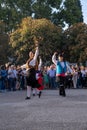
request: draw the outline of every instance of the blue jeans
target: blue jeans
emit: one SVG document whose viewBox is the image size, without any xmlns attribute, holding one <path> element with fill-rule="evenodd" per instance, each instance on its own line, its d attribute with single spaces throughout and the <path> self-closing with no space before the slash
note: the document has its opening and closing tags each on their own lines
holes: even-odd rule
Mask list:
<svg viewBox="0 0 87 130">
<path fill-rule="evenodd" d="M 0 90 L 2 90 L 2 80 L 0 80 Z"/>
<path fill-rule="evenodd" d="M 50 85 L 51 88 L 53 89 L 57 88 L 56 87 L 55 77 L 49 77 Z"/>
<path fill-rule="evenodd" d="M 3 77 L 0 81 L 0 90 L 5 90 L 5 79 Z"/>
<path fill-rule="evenodd" d="M 8 80 L 9 90 L 13 89 L 14 91 L 16 87 L 16 83 L 15 78 L 9 78 Z"/>
</svg>

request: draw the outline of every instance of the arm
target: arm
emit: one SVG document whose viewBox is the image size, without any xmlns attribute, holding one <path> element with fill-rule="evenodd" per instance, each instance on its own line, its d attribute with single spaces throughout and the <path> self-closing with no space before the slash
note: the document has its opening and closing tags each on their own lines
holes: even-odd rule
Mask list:
<svg viewBox="0 0 87 130">
<path fill-rule="evenodd" d="M 67 70 L 71 73 L 73 73 L 73 72 L 68 63 L 66 61 Z"/>
<path fill-rule="evenodd" d="M 23 68 L 21 69 L 26 68 L 27 65 L 26 64 L 28 63 L 24 64 L 19 68 Z"/>
<path fill-rule="evenodd" d="M 37 58 L 39 54 L 39 48 L 37 46 L 36 49 L 35 54 L 33 59 L 36 63 Z"/>
<path fill-rule="evenodd" d="M 56 65 L 57 64 L 56 55 L 58 53 L 55 52 L 52 57 L 52 62 Z"/>
<path fill-rule="evenodd" d="M 38 70 L 41 70 L 42 62 L 41 56 L 40 58 L 38 68 Z"/>
<path fill-rule="evenodd" d="M 39 48 L 37 46 L 34 57 L 30 62 L 29 65 L 34 66 L 35 66 L 37 59 L 37 58 L 39 54 Z"/>
</svg>

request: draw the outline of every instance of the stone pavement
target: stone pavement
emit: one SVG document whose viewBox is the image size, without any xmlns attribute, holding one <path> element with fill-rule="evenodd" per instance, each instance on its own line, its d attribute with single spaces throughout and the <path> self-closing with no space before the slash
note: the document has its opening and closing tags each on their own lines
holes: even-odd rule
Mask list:
<svg viewBox="0 0 87 130">
<path fill-rule="evenodd" d="M 60 97 L 58 94 L 58 90 L 44 90 L 40 99 L 36 96 L 34 97 L 32 96 L 31 100 L 25 100 L 26 95 L 26 91 L 22 91 L 10 92 L 0 93 L 0 130 L 87 130 L 87 90 L 85 89 L 69 89 L 71 90 L 66 90 L 67 96 L 65 97 Z"/>
</svg>

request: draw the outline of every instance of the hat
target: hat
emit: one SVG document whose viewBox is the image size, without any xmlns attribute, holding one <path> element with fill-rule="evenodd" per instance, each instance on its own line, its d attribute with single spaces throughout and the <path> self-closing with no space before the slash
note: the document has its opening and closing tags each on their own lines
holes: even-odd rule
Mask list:
<svg viewBox="0 0 87 130">
<path fill-rule="evenodd" d="M 64 57 L 64 55 L 60 53 L 58 56 L 59 57 Z"/>
</svg>

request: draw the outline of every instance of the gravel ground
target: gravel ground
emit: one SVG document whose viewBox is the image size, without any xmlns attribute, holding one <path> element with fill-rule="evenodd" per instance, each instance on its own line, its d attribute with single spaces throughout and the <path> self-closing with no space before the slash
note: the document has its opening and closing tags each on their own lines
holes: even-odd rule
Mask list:
<svg viewBox="0 0 87 130">
<path fill-rule="evenodd" d="M 66 97 L 62 97 L 58 95 L 58 90 L 44 90 L 40 99 L 36 96 L 34 97 L 32 96 L 30 100 L 25 100 L 26 95 L 26 91 L 7 92 L 1 93 L 0 94 L 0 130 L 87 130 L 87 90 L 85 89 L 69 89 L 71 90 L 66 90 L 67 95 Z"/>
</svg>

